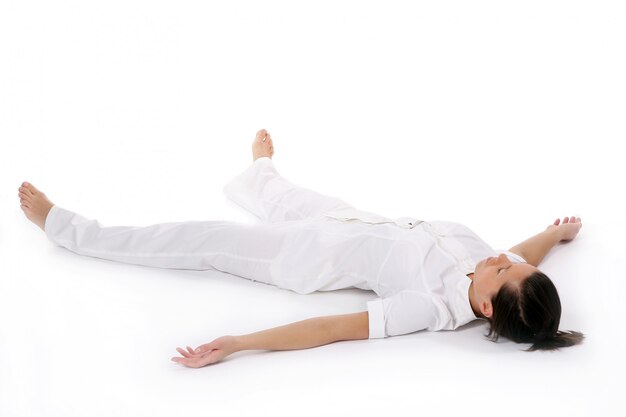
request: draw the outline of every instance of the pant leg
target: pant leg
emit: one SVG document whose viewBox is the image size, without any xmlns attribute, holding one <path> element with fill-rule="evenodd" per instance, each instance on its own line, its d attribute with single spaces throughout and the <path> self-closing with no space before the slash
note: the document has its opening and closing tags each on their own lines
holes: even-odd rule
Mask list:
<svg viewBox="0 0 626 417">
<path fill-rule="evenodd" d="M 288 231 L 297 225 L 287 223 L 276 225 L 255 225 L 225 221 L 199 221 L 157 224 L 144 227 L 118 226 L 112 227 L 104 227 L 96 220 L 86 218 L 78 214 L 54 205 L 48 215 L 45 225 L 45 233 L 52 242 L 78 254 L 114 261 L 160 268 L 195 270 L 204 270 L 215 269 L 253 280 L 273 284 L 271 269 L 272 263 L 279 254 Z"/>
<path fill-rule="evenodd" d="M 223 187 L 226 196 L 259 218 L 263 223 L 272 223 L 293 220 L 300 220 L 321 215 L 330 210 L 353 209 L 354 207 L 338 198 L 327 196 L 289 182 L 278 173 L 271 159 L 267 157 L 262 157 L 255 160 L 253 164 Z"/>
</svg>

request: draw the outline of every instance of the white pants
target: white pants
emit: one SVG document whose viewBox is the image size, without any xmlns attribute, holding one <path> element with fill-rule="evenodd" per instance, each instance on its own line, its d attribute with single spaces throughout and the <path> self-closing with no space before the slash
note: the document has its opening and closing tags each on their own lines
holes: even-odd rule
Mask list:
<svg viewBox="0 0 626 417">
<path fill-rule="evenodd" d="M 54 205 L 48 214 L 45 224 L 45 233 L 52 242 L 78 254 L 115 261 L 161 268 L 196 270 L 214 269 L 253 280 L 273 284 L 271 266 L 283 247 L 286 235 L 300 224 L 300 220 L 318 218 L 323 221 L 323 212 L 353 207 L 338 198 L 329 197 L 291 183 L 279 175 L 270 158 L 264 157 L 258 159 L 241 174 L 224 186 L 224 192 L 231 199 L 261 219 L 261 224 L 249 224 L 227 221 L 200 221 L 157 224 L 144 227 L 118 226 L 105 228 L 96 220 L 88 219 L 78 214 Z"/>
</svg>

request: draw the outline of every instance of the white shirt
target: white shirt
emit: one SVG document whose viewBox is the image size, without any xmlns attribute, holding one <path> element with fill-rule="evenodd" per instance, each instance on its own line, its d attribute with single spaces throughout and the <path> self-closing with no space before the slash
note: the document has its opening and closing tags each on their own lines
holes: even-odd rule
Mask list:
<svg viewBox="0 0 626 417">
<path fill-rule="evenodd" d="M 342 221 L 354 221 L 375 224 L 392 224 L 399 229 L 397 243 L 392 246 L 372 288 L 381 298 L 367 303 L 369 319 L 369 338 L 380 338 L 410 333 L 420 330 L 451 330 L 477 319 L 470 305 L 468 292 L 471 281 L 467 275 L 473 272 L 477 262 L 487 257 L 505 253 L 513 263 L 526 262 L 519 255 L 506 251 L 495 251 L 465 225 L 449 222 L 426 222 L 408 217 L 393 220 L 371 213 L 355 210 L 327 212 L 326 216 Z"/>
<path fill-rule="evenodd" d="M 332 290 L 353 287 L 372 290 L 380 297 L 367 303 L 369 318 L 369 338 L 380 338 L 410 333 L 425 329 L 432 331 L 454 329 L 476 319 L 470 304 L 468 292 L 472 280 L 466 275 L 473 272 L 477 261 L 499 254 L 467 227 L 461 224 L 449 222 L 427 222 L 408 217 L 393 220 L 368 212 L 349 209 L 325 212 L 325 220 L 317 218 L 300 220 L 301 226 L 291 232 L 282 252 L 272 270 L 277 285 L 301 293 Z M 522 258 L 510 252 L 500 251 L 507 254 L 512 262 L 525 262 Z"/>
<path fill-rule="evenodd" d="M 290 183 L 280 176 L 269 158 L 259 158 L 251 167 L 224 188 L 227 196 L 265 221 L 278 222 L 284 240 L 270 266 L 273 284 L 302 294 L 353 287 L 374 291 L 379 298 L 367 303 L 369 318 L 369 338 L 380 338 L 410 333 L 421 330 L 451 330 L 477 319 L 470 305 L 468 292 L 471 281 L 467 275 L 473 272 L 478 261 L 499 254 L 467 227 L 457 223 L 437 221 L 427 222 L 411 217 L 404 217 L 393 220 L 377 214 L 355 209 L 340 200 L 319 194 Z M 523 258 L 503 250 L 513 262 L 524 262 Z M 344 207 L 340 210 L 334 209 L 316 210 L 321 207 Z M 306 210 L 323 214 L 307 215 Z"/>
</svg>

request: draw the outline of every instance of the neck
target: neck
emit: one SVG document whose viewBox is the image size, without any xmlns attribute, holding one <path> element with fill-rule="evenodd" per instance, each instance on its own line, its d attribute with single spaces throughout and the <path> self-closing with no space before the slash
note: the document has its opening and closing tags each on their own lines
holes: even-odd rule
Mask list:
<svg viewBox="0 0 626 417">
<path fill-rule="evenodd" d="M 475 316 L 478 318 L 482 318 L 483 316 L 480 311 L 478 303 L 476 299 L 475 300 L 475 296 L 473 288 L 473 280 L 469 287 L 468 291 L 468 295 L 471 307 L 473 311 Z M 473 278 L 473 274 L 470 275 L 472 275 L 471 280 Z"/>
</svg>

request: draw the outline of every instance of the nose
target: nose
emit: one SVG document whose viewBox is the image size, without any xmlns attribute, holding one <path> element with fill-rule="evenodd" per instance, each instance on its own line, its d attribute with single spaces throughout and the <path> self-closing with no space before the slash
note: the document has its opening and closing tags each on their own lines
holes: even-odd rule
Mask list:
<svg viewBox="0 0 626 417">
<path fill-rule="evenodd" d="M 495 257 L 489 257 L 488 256 L 486 264 L 487 263 L 491 265 L 494 264 L 507 263 L 508 261 L 508 257 L 504 254 L 500 254 L 499 256 Z"/>
<path fill-rule="evenodd" d="M 497 257 L 498 263 L 507 264 L 510 262 L 506 254 L 502 253 Z"/>
</svg>

